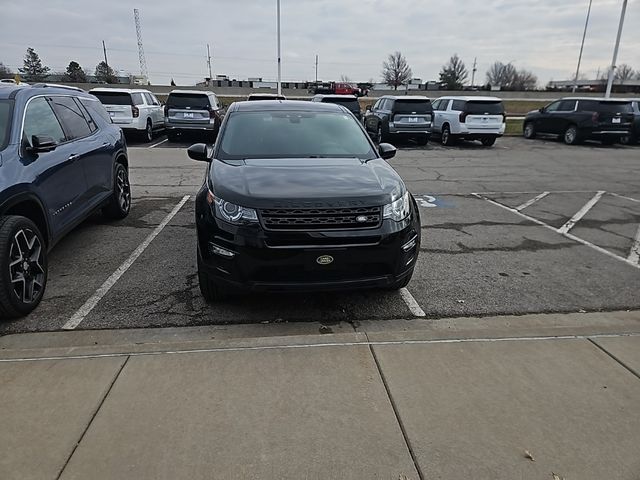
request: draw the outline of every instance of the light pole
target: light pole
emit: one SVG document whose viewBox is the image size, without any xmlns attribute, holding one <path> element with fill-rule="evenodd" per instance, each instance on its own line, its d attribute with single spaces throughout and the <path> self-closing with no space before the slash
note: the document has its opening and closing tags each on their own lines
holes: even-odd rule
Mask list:
<svg viewBox="0 0 640 480">
<path fill-rule="evenodd" d="M 277 0 L 277 70 L 278 68 L 277 75 L 277 92 L 280 96 L 282 92 L 281 85 L 281 37 L 280 14 L 280 0 Z"/>
<path fill-rule="evenodd" d="M 614 73 L 616 66 L 618 52 L 624 21 L 628 0 L 623 0 L 623 3 L 620 20 L 613 56 L 611 67 L 609 73 L 606 91 L 605 98 L 609 98 L 611 93 L 614 77 Z"/>
<path fill-rule="evenodd" d="M 588 26 L 590 15 L 592 4 L 592 0 L 589 0 L 589 3 L 587 15 L 585 23 L 581 46 L 578 61 L 576 73 L 572 90 L 572 92 L 576 92 L 580 68 L 584 45 Z"/>
</svg>

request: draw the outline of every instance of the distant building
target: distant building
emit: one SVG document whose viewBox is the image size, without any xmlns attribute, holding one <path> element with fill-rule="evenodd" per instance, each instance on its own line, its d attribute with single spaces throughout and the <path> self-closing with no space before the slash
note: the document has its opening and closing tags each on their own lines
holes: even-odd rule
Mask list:
<svg viewBox="0 0 640 480">
<path fill-rule="evenodd" d="M 600 79 L 598 80 L 578 80 L 576 83 L 574 80 L 554 81 L 550 81 L 547 86 L 547 90 L 556 91 L 572 91 L 575 82 L 577 86 L 577 91 L 586 92 L 606 92 L 607 79 Z M 627 80 L 623 82 L 615 80 L 612 87 L 612 93 L 640 93 L 640 79 L 635 80 Z"/>
</svg>

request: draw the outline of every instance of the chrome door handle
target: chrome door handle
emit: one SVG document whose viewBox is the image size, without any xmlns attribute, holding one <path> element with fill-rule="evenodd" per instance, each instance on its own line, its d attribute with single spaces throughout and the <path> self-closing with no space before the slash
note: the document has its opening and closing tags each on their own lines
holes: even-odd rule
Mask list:
<svg viewBox="0 0 640 480">
<path fill-rule="evenodd" d="M 75 161 L 81 157 L 77 154 L 73 154 L 69 156 L 68 160 L 71 161 Z"/>
</svg>

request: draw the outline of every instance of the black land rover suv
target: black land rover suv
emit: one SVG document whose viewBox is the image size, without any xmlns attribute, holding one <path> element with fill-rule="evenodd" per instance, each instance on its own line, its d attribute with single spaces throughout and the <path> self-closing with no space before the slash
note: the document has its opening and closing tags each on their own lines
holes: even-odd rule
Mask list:
<svg viewBox="0 0 640 480">
<path fill-rule="evenodd" d="M 546 134 L 555 135 L 563 139 L 566 144 L 572 145 L 588 139 L 601 141 L 604 145 L 610 145 L 629 135 L 631 130 L 634 117 L 631 101 L 622 99 L 589 98 L 566 98 L 558 100 L 543 108 L 530 112 L 526 115 L 523 127 L 524 138 L 532 139 L 538 134 Z"/>
<path fill-rule="evenodd" d="M 198 242 L 198 273 L 202 295 L 211 302 L 234 290 L 290 290 L 309 291 L 380 287 L 396 290 L 407 285 L 412 275 L 420 247 L 420 220 L 417 206 L 401 178 L 385 160 L 394 156 L 396 149 L 388 144 L 374 145 L 358 122 L 344 106 L 328 103 L 296 101 L 237 102 L 230 106 L 214 147 L 199 143 L 188 148 L 190 158 L 209 162 L 204 183 L 196 198 L 196 219 Z"/>
</svg>

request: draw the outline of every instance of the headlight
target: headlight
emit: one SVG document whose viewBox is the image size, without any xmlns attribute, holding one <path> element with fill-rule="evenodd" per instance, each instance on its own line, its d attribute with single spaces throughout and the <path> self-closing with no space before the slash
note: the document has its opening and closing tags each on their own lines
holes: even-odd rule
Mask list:
<svg viewBox="0 0 640 480">
<path fill-rule="evenodd" d="M 255 209 L 248 208 L 236 205 L 214 196 L 212 192 L 208 191 L 207 199 L 213 210 L 216 217 L 235 225 L 244 225 L 258 222 L 257 213 Z"/>
<path fill-rule="evenodd" d="M 391 219 L 398 222 L 403 220 L 409 215 L 410 209 L 410 205 L 409 192 L 406 192 L 403 196 L 392 203 L 384 206 L 383 218 L 387 219 Z"/>
</svg>

